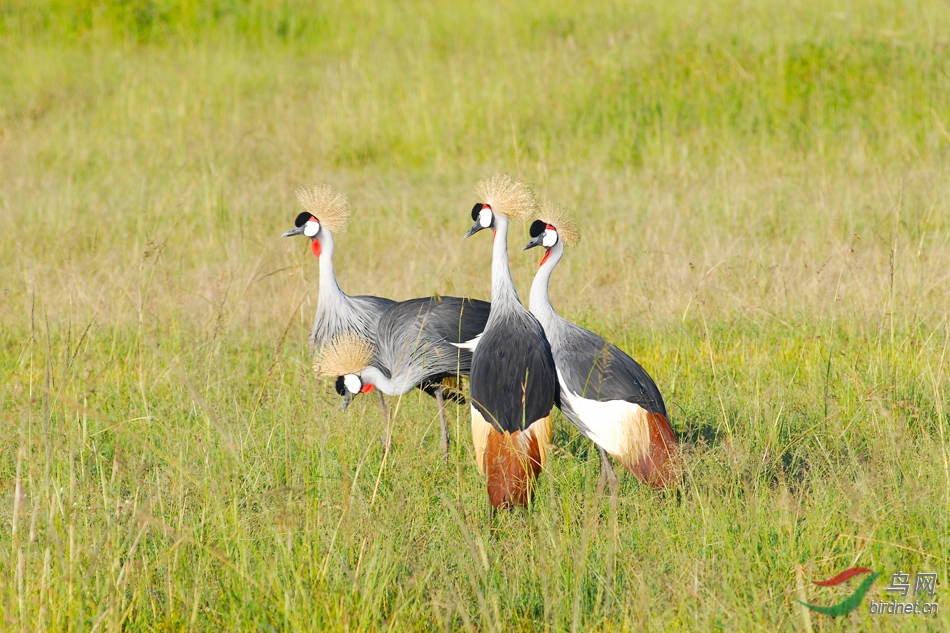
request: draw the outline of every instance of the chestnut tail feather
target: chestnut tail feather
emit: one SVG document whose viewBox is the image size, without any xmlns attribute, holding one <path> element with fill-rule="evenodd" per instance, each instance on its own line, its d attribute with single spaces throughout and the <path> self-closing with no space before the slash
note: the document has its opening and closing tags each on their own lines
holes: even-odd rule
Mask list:
<svg viewBox="0 0 950 633">
<path fill-rule="evenodd" d="M 528 505 L 532 496 L 533 486 L 546 461 L 547 449 L 551 439 L 550 415 L 537 421 L 523 431 L 501 433 L 492 427 L 488 435 L 485 456 L 485 468 L 488 480 L 488 491 L 490 502 L 494 508 L 508 508 Z"/>
<path fill-rule="evenodd" d="M 631 472 L 648 485 L 656 489 L 662 489 L 674 487 L 679 482 L 682 472 L 681 453 L 671 426 L 666 417 L 658 413 L 648 413 L 647 417 L 650 441 L 649 450 L 630 468 Z"/>
</svg>

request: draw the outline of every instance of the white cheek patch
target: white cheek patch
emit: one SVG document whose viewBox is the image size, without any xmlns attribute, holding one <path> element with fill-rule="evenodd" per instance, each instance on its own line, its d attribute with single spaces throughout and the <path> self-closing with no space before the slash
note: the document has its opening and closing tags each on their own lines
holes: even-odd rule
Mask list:
<svg viewBox="0 0 950 633">
<path fill-rule="evenodd" d="M 492 220 L 492 212 L 490 208 L 484 208 L 484 207 L 480 210 L 478 219 L 480 226 L 484 228 L 488 228 L 491 224 Z"/>
<path fill-rule="evenodd" d="M 344 384 L 346 388 L 351 394 L 355 394 L 359 393 L 362 387 L 362 383 L 358 376 L 351 374 L 347 374 L 349 375 L 344 376 Z"/>
<path fill-rule="evenodd" d="M 315 237 L 319 232 L 321 228 L 319 222 L 315 221 L 307 221 L 304 225 L 304 234 L 308 237 Z"/>
<path fill-rule="evenodd" d="M 542 245 L 547 248 L 551 248 L 556 244 L 558 240 L 558 236 L 557 232 L 550 229 L 547 229 L 544 234 L 542 240 Z"/>
</svg>

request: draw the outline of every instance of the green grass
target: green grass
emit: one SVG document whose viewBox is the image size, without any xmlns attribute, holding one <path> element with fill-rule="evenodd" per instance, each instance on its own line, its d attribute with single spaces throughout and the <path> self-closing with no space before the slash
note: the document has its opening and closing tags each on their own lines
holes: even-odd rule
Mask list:
<svg viewBox="0 0 950 633">
<path fill-rule="evenodd" d="M 945 630 L 950 628 L 950 201 L 950 11 L 943 2 L 729 2 L 488 4 L 235 2 L 13 2 L 0 4 L 0 577 L 0 628 L 15 630 L 808 630 Z M 634 355 L 657 380 L 688 458 L 683 489 L 669 495 L 648 490 L 625 474 L 618 497 L 597 495 L 598 455 L 563 418 L 556 418 L 555 453 L 531 510 L 502 515 L 489 535 L 484 486 L 474 467 L 466 408 L 454 408 L 451 464 L 440 462 L 435 403 L 416 393 L 397 402 L 395 451 L 384 459 L 378 406 L 364 396 L 343 416 L 338 396 L 312 376 L 305 343 L 316 300 L 316 265 L 303 240 L 280 240 L 298 211 L 293 190 L 323 180 L 347 192 L 357 215 L 338 241 L 337 272 L 346 291 L 404 298 L 436 293 L 489 296 L 489 239 L 464 240 L 475 180 L 498 170 L 513 173 L 577 212 L 583 238 L 554 275 L 552 298 L 562 314 L 609 337 Z M 868 596 L 879 601 L 893 572 L 938 572 L 939 616 L 868 616 L 867 605 L 838 620 L 803 611 L 794 598 L 831 605 L 854 587 L 821 589 L 809 583 L 855 565 L 884 572 Z M 514 252 L 527 237 L 521 228 L 511 238 L 513 273 L 525 299 L 538 254 Z"/>
</svg>

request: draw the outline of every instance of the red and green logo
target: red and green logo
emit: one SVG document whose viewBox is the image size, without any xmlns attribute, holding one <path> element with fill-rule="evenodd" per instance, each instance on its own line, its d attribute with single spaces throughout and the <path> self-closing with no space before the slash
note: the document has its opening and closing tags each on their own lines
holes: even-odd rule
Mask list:
<svg viewBox="0 0 950 633">
<path fill-rule="evenodd" d="M 813 581 L 815 585 L 826 587 L 839 585 L 860 574 L 870 573 L 871 575 L 864 579 L 851 595 L 840 602 L 830 606 L 815 605 L 797 600 L 795 601 L 816 612 L 832 616 L 839 616 L 847 614 L 857 608 L 870 588 L 882 572 L 874 572 L 870 569 L 856 567 L 847 569 L 827 580 L 821 581 Z"/>
</svg>

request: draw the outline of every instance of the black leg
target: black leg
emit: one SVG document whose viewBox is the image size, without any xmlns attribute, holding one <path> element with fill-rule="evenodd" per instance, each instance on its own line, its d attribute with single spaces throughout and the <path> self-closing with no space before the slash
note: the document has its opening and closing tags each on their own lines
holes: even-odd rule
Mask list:
<svg viewBox="0 0 950 633">
<path fill-rule="evenodd" d="M 619 482 L 610 462 L 609 456 L 602 447 L 597 446 L 601 461 L 601 474 L 598 483 L 598 489 L 602 490 L 606 485 L 609 485 L 612 495 L 616 493 L 619 486 Z"/>
<path fill-rule="evenodd" d="M 445 415 L 445 406 L 442 388 L 439 387 L 434 390 L 439 409 L 440 421 L 440 438 L 444 461 L 447 463 L 449 459 L 450 435 L 449 429 Z"/>
</svg>

